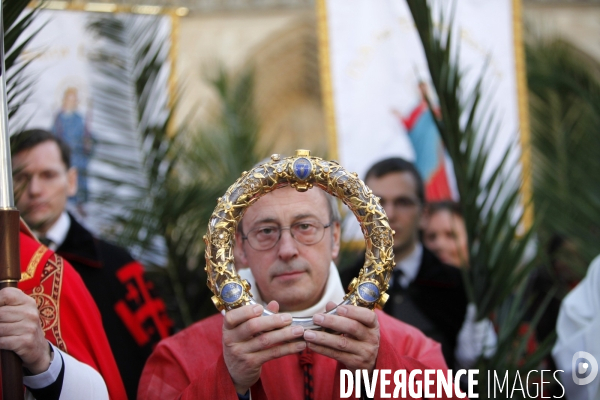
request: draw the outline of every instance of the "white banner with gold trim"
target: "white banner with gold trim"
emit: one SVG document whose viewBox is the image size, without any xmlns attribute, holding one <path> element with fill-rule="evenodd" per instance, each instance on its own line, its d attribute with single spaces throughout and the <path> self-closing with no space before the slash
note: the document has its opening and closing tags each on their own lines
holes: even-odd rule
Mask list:
<svg viewBox="0 0 600 400">
<path fill-rule="evenodd" d="M 431 200 L 457 197 L 453 182 L 451 165 L 444 151 L 433 118 L 439 113 L 423 49 L 407 5 L 404 1 L 388 0 L 318 0 L 320 38 L 324 92 L 330 99 L 324 98 L 325 105 L 329 105 L 330 130 L 334 130 L 338 160 L 349 170 L 356 171 L 362 179 L 368 168 L 377 161 L 392 156 L 399 156 L 414 162 L 425 179 L 427 196 Z M 483 93 L 495 114 L 499 125 L 499 134 L 494 143 L 492 157 L 499 159 L 509 143 L 519 139 L 520 132 L 518 75 L 515 45 L 520 39 L 519 2 L 511 0 L 461 0 L 455 2 L 432 0 L 434 22 L 441 13 L 449 20 L 451 3 L 455 3 L 454 29 L 459 43 L 459 63 L 464 76 L 462 96 L 467 98 L 474 84 L 484 74 Z M 432 100 L 433 109 L 429 109 L 424 99 L 425 94 Z M 360 234 L 356 228 L 350 229 L 350 236 L 358 238 Z"/>
<path fill-rule="evenodd" d="M 119 204 L 135 196 L 135 190 L 145 184 L 145 177 L 140 173 L 142 162 L 140 133 L 143 126 L 159 125 L 167 116 L 167 106 L 170 95 L 171 63 L 172 15 L 145 15 L 121 12 L 117 13 L 86 12 L 79 10 L 41 10 L 27 32 L 40 31 L 28 45 L 20 58 L 21 62 L 31 61 L 24 72 L 32 83 L 30 95 L 11 125 L 14 129 L 39 128 L 48 130 L 67 142 L 71 149 L 71 164 L 78 169 L 78 193 L 69 201 L 70 209 L 95 230 L 103 230 L 102 224 L 108 220 L 106 213 L 119 213 Z M 140 35 L 145 35 L 151 44 L 144 54 L 148 57 L 157 54 L 157 63 L 162 61 L 152 93 L 144 94 L 151 97 L 154 109 L 146 110 L 146 115 L 139 115 L 136 93 L 135 71 L 134 48 Z M 110 210 L 100 209 L 99 199 L 107 197 L 120 198 Z"/>
</svg>

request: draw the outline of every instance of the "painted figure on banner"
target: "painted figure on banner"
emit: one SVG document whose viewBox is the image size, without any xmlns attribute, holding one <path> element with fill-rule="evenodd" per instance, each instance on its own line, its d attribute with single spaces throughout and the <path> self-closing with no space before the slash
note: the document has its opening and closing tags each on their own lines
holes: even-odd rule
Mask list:
<svg viewBox="0 0 600 400">
<path fill-rule="evenodd" d="M 56 115 L 51 131 L 58 137 L 66 142 L 72 150 L 71 157 L 71 163 L 77 170 L 78 189 L 75 195 L 69 200 L 75 204 L 79 213 L 85 217 L 83 206 L 89 199 L 88 180 L 88 165 L 92 156 L 94 141 L 91 133 L 88 127 L 88 122 L 78 110 L 79 100 L 78 89 L 74 87 L 69 87 L 64 91 L 61 108 Z"/>
<path fill-rule="evenodd" d="M 427 101 L 428 97 L 428 84 L 421 80 L 418 85 L 420 96 L 420 103 L 406 116 L 393 108 L 392 112 L 406 130 L 416 155 L 415 165 L 425 183 L 425 196 L 428 201 L 448 200 L 453 198 L 445 163 L 445 151 L 434 118 L 440 118 L 439 109 L 430 109 Z"/>
</svg>

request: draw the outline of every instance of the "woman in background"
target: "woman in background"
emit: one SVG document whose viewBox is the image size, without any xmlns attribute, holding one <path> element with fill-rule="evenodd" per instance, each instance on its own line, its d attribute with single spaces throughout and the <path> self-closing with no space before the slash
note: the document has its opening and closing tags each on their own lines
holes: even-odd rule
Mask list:
<svg viewBox="0 0 600 400">
<path fill-rule="evenodd" d="M 469 268 L 468 238 L 465 224 L 459 204 L 451 201 L 428 203 L 423 231 L 423 244 L 437 256 L 443 263 L 459 268 Z M 497 337 L 491 321 L 487 319 L 475 322 L 476 312 L 476 307 L 474 303 L 469 303 L 465 320 L 457 338 L 455 357 L 458 365 L 463 368 L 471 368 L 480 356 L 490 357 L 494 354 L 497 341 Z"/>
<path fill-rule="evenodd" d="M 423 233 L 423 244 L 430 250 L 435 253 L 440 260 L 446 264 L 461 268 L 469 266 L 468 238 L 465 223 L 458 203 L 447 201 L 442 202 L 437 202 L 428 204 L 426 221 Z"/>
</svg>

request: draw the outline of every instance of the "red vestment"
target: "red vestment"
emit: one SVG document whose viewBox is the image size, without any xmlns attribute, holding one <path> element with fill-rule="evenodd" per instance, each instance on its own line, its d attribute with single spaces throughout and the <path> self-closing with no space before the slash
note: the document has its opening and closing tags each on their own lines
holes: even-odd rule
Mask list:
<svg viewBox="0 0 600 400">
<path fill-rule="evenodd" d="M 59 349 L 69 354 L 79 361 L 89 365 L 98 371 L 104 379 L 111 399 L 116 400 L 127 399 L 122 381 L 102 325 L 100 313 L 79 275 L 67 262 L 33 238 L 23 223 L 20 235 L 20 249 L 21 279 L 17 287 L 36 300 L 45 337 Z"/>
<path fill-rule="evenodd" d="M 204 399 L 239 400 L 222 355 L 222 331 L 223 317 L 219 314 L 197 323 L 175 335 L 162 341 L 148 360 L 141 378 L 138 394 L 139 400 Z M 375 369 L 392 369 L 391 385 L 387 387 L 387 393 L 393 393 L 393 371 L 407 369 L 407 375 L 414 369 L 436 369 L 447 370 L 439 344 L 427 338 L 418 330 L 377 310 L 380 327 L 380 346 Z M 269 399 L 304 400 L 304 379 L 303 370 L 300 364 L 300 353 L 269 361 L 263 365 L 259 381 L 251 389 L 251 399 L 256 400 Z M 314 399 L 340 399 L 340 370 L 345 367 L 335 360 L 313 352 L 313 365 Z M 379 398 L 381 392 L 378 383 L 375 398 Z"/>
</svg>

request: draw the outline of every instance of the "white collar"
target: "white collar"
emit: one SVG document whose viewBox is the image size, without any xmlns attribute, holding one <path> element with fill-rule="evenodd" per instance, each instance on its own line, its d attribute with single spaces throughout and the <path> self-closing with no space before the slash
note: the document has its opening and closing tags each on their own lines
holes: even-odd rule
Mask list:
<svg viewBox="0 0 600 400">
<path fill-rule="evenodd" d="M 47 231 L 45 235 L 41 235 L 39 232 L 35 232 L 38 237 L 43 236 L 52 241 L 49 248 L 54 251 L 59 247 L 60 247 L 65 240 L 67 235 L 70 228 L 71 222 L 69 217 L 66 211 L 63 211 L 58 219 L 48 231 Z"/>
<path fill-rule="evenodd" d="M 332 301 L 338 304 L 342 302 L 343 298 L 346 294 L 344 290 L 340 279 L 338 270 L 333 262 L 331 262 L 330 267 L 329 276 L 324 294 L 319 302 L 305 310 L 290 312 L 293 317 L 310 317 L 317 313 L 325 312 L 325 307 L 328 302 Z M 251 271 L 250 268 L 239 269 L 238 272 L 242 279 L 246 279 L 251 285 L 251 292 L 256 302 L 260 304 L 265 305 L 256 287 L 256 283 Z"/>
<path fill-rule="evenodd" d="M 400 269 L 403 273 L 401 280 L 401 285 L 404 287 L 408 287 L 411 282 L 415 279 L 419 271 L 420 266 L 423 254 L 423 248 L 422 244 L 418 242 L 415 246 L 415 249 L 406 257 L 402 260 L 398 262 L 395 268 Z"/>
</svg>

